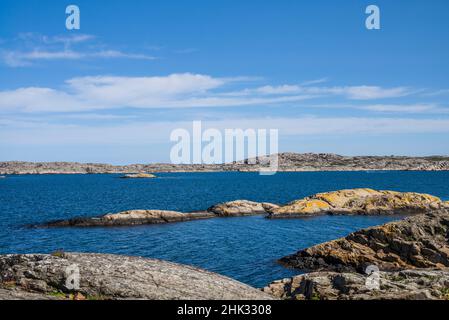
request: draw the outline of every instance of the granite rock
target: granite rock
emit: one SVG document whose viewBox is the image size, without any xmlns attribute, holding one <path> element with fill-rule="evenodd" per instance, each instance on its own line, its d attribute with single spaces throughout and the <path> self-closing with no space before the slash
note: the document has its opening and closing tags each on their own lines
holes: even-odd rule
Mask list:
<svg viewBox="0 0 449 320">
<path fill-rule="evenodd" d="M 215 205 L 206 210 L 209 212 L 211 212 L 221 217 L 238 216 L 245 216 L 250 215 L 265 214 L 279 206 L 269 203 L 262 203 L 245 200 L 235 200 L 237 201 L 232 201 Z"/>
<path fill-rule="evenodd" d="M 131 210 L 122 212 L 106 214 L 98 217 L 82 217 L 65 220 L 52 221 L 39 226 L 52 227 L 81 227 L 104 226 L 125 226 L 151 224 L 157 224 L 177 222 L 211 218 L 215 217 L 214 214 L 207 212 L 201 212 L 183 213 L 174 211 L 158 210 Z"/>
<path fill-rule="evenodd" d="M 154 259 L 103 254 L 57 253 L 52 255 L 38 254 L 14 255 L 6 255 L 0 256 L 0 299 L 126 299 L 147 299 L 166 300 L 189 299 L 199 300 L 212 299 L 226 300 L 233 299 L 237 300 L 256 299 L 274 299 L 273 297 L 259 290 L 226 277 L 193 267 Z"/>
<path fill-rule="evenodd" d="M 263 289 L 263 291 L 280 299 L 295 300 L 375 300 L 381 299 L 388 300 L 449 300 L 449 270 L 430 270 L 417 269 L 413 270 L 406 270 L 395 272 L 379 272 L 370 276 L 357 273 L 318 272 L 310 273 L 280 280 L 273 282 Z"/>
<path fill-rule="evenodd" d="M 294 201 L 288 204 L 271 210 L 269 218 L 291 218 L 322 214 L 347 215 L 382 215 L 405 214 L 415 214 L 422 213 L 444 207 L 443 202 L 438 198 L 430 195 L 410 192 L 382 191 L 378 191 L 371 189 L 349 189 L 343 190 L 315 194 L 315 195 Z"/>
<path fill-rule="evenodd" d="M 449 267 L 449 210 L 441 209 L 429 213 L 412 216 L 400 221 L 393 222 L 380 226 L 364 229 L 353 233 L 343 238 L 316 245 L 280 259 L 279 262 L 285 265 L 305 270 L 347 271 L 363 273 L 368 265 L 375 265 L 382 271 L 395 271 L 407 269 L 421 268 L 444 269 Z"/>
</svg>

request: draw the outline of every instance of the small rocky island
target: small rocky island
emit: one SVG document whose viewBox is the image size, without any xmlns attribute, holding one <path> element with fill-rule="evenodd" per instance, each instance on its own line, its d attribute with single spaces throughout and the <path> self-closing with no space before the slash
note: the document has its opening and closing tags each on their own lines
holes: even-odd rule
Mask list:
<svg viewBox="0 0 449 320">
<path fill-rule="evenodd" d="M 425 212 L 443 207 L 444 203 L 437 197 L 426 194 L 415 193 L 411 192 L 379 191 L 366 188 L 361 189 L 350 189 L 316 194 L 312 196 L 297 200 L 277 208 L 273 208 L 270 212 L 269 218 L 291 218 L 322 214 L 343 215 L 373 215 L 416 214 Z"/>
<path fill-rule="evenodd" d="M 268 156 L 221 164 L 170 164 L 164 163 L 117 165 L 94 163 L 56 162 L 24 162 L 16 161 L 0 162 L 0 174 L 98 174 L 111 173 L 130 174 L 138 172 L 213 172 L 232 171 L 255 172 L 266 166 Z M 353 157 L 324 153 L 317 154 L 311 153 L 286 153 L 278 153 L 278 171 L 284 172 L 307 171 L 344 171 L 389 170 L 436 171 L 449 170 L 449 156 L 412 157 L 400 156 L 357 156 Z"/>
<path fill-rule="evenodd" d="M 321 193 L 283 205 L 279 205 L 265 202 L 260 203 L 246 200 L 236 200 L 215 205 L 204 211 L 186 212 L 188 213 L 155 209 L 147 210 L 132 210 L 116 213 L 110 213 L 95 217 L 79 217 L 66 220 L 50 221 L 39 226 L 44 227 L 78 227 L 101 226 L 125 226 L 168 223 L 223 217 L 232 217 L 254 215 L 263 215 L 268 219 L 291 218 L 301 218 L 316 215 L 326 214 L 339 215 L 404 215 L 417 214 L 446 207 L 448 205 L 437 197 L 425 194 L 407 192 L 385 191 L 378 191 L 370 189 L 349 189 L 331 192 Z"/>
<path fill-rule="evenodd" d="M 156 176 L 152 174 L 146 173 L 135 173 L 131 174 L 126 174 L 123 176 L 120 177 L 123 179 L 141 179 L 156 178 Z"/>
</svg>

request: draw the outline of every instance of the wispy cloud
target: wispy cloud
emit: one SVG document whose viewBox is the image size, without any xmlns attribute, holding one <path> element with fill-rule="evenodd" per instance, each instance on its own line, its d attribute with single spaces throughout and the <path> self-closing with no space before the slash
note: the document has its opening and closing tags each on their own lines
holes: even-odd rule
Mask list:
<svg viewBox="0 0 449 320">
<path fill-rule="evenodd" d="M 71 112 L 129 107 L 136 108 L 176 108 L 199 107 L 222 107 L 294 102 L 312 98 L 312 96 L 306 95 L 265 96 L 258 94 L 249 95 L 242 97 L 227 96 L 217 90 L 223 90 L 226 85 L 237 82 L 248 81 L 248 77 L 222 78 L 217 78 L 207 75 L 185 73 L 156 77 L 118 77 L 110 76 L 80 77 L 67 80 L 63 89 L 57 89 L 41 87 L 29 87 L 0 92 L 0 110 L 30 112 Z"/>
<path fill-rule="evenodd" d="M 160 121 L 140 122 L 134 121 L 112 125 L 108 124 L 102 125 L 72 124 L 54 124 L 44 121 L 40 123 L 27 121 L 20 122 L 16 121 L 5 122 L 3 119 L 3 125 L 0 125 L 0 144 L 14 143 L 14 145 L 100 145 L 127 144 L 147 146 L 153 143 L 169 143 L 170 132 L 177 128 L 192 129 L 192 123 L 188 121 Z M 376 118 L 368 117 L 315 117 L 275 118 L 263 118 L 241 119 L 235 118 L 203 122 L 203 129 L 214 128 L 222 131 L 228 128 L 243 128 L 265 129 L 269 128 L 278 129 L 281 137 L 306 137 L 311 136 L 332 137 L 359 134 L 381 136 L 388 136 L 398 134 L 408 134 L 449 133 L 449 119 Z"/>
<path fill-rule="evenodd" d="M 441 90 L 436 90 L 428 92 L 423 93 L 423 96 L 433 97 L 436 96 L 445 95 L 449 95 L 449 89 L 439 89 Z"/>
<path fill-rule="evenodd" d="M 323 104 L 309 106 L 315 108 L 338 109 L 354 109 L 370 111 L 378 113 L 387 113 L 410 114 L 445 114 L 449 113 L 449 108 L 440 105 L 435 103 L 405 104 L 356 104 L 348 103 L 344 104 L 338 103 L 333 104 Z"/>
<path fill-rule="evenodd" d="M 329 78 L 325 77 L 323 78 L 317 79 L 305 81 L 301 83 L 301 86 L 306 86 L 318 84 L 327 82 L 328 80 L 329 82 Z"/>
<path fill-rule="evenodd" d="M 341 95 L 349 100 L 373 100 L 377 98 L 394 98 L 411 92 L 401 87 L 397 88 L 385 88 L 374 86 L 333 87 L 304 87 L 296 85 L 273 86 L 269 85 L 242 89 L 238 91 L 226 90 L 230 84 L 245 85 L 254 80 L 254 78 L 241 76 L 222 78 L 199 74 L 186 73 L 164 76 L 134 77 L 102 76 L 88 76 L 69 79 L 59 88 L 39 87 L 27 87 L 4 91 L 0 91 L 0 111 L 23 112 L 71 112 L 123 108 L 182 108 L 205 107 L 230 107 L 255 105 L 290 104 L 311 99 Z M 424 104 L 402 105 L 398 104 L 344 105 L 331 105 L 327 107 L 357 108 L 375 112 L 395 112 L 416 113 L 430 111 L 436 111 L 436 106 L 431 104 Z M 115 56 L 121 54 L 114 52 L 103 52 L 104 56 Z M 36 54 L 42 59 L 54 57 L 42 53 Z"/>
<path fill-rule="evenodd" d="M 348 99 L 355 100 L 368 100 L 390 98 L 396 98 L 406 96 L 415 92 L 406 87 L 383 88 L 378 86 L 369 86 L 365 85 L 359 86 L 347 86 L 325 87 L 298 85 L 284 85 L 274 86 L 268 85 L 253 89 L 247 89 L 237 92 L 231 93 L 237 96 L 247 95 L 255 93 L 268 95 L 291 94 L 323 95 L 335 95 L 342 96 Z"/>
<path fill-rule="evenodd" d="M 414 114 L 421 113 L 448 113 L 449 109 L 445 109 L 435 104 L 393 104 L 374 104 L 376 105 L 358 106 L 359 110 L 360 109 L 385 113 L 416 113 Z"/>
<path fill-rule="evenodd" d="M 33 65 L 36 61 L 73 60 L 107 58 L 135 59 L 144 60 L 152 60 L 156 59 L 154 56 L 141 53 L 132 53 L 109 49 L 95 50 L 90 47 L 73 48 L 86 42 L 91 42 L 95 40 L 95 36 L 85 34 L 69 36 L 48 36 L 31 33 L 27 33 L 19 35 L 13 48 L 0 50 L 0 58 L 3 63 L 10 67 L 24 67 Z"/>
</svg>

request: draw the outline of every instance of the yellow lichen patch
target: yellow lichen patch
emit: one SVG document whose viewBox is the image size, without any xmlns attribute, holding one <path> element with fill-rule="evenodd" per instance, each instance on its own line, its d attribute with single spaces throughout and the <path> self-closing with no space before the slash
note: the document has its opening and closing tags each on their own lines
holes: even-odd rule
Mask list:
<svg viewBox="0 0 449 320">
<path fill-rule="evenodd" d="M 272 211 L 273 217 L 277 214 L 296 214 L 300 215 L 305 214 L 323 213 L 348 214 L 364 214 L 368 215 L 379 214 L 392 214 L 405 213 L 416 214 L 445 207 L 449 208 L 449 203 L 444 204 L 439 198 L 431 195 L 409 192 L 385 191 L 378 191 L 367 188 L 361 188 L 357 189 L 350 189 L 321 193 L 289 203 Z"/>
<path fill-rule="evenodd" d="M 307 214 L 318 213 L 322 211 L 325 211 L 331 208 L 328 203 L 320 200 L 314 199 L 309 200 L 305 199 L 303 200 L 299 200 L 291 203 L 287 205 L 273 210 L 274 213 L 280 213 L 280 214 L 284 213 Z"/>
<path fill-rule="evenodd" d="M 401 199 L 402 201 L 411 203 L 412 202 L 423 202 L 428 203 L 437 202 L 441 202 L 441 199 L 435 196 L 427 194 L 424 194 L 412 192 L 404 192 L 404 193 L 393 191 L 382 191 L 383 194 L 389 196 L 396 197 L 397 199 Z"/>
<path fill-rule="evenodd" d="M 348 189 L 337 191 L 316 194 L 313 198 L 320 199 L 328 203 L 334 207 L 343 207 L 350 200 L 357 198 L 364 198 L 375 195 L 379 195 L 381 193 L 372 189 L 364 188 L 360 188 L 358 189 Z"/>
<path fill-rule="evenodd" d="M 303 210 L 304 213 L 313 213 L 318 212 L 329 209 L 330 208 L 329 204 L 323 201 L 319 200 L 310 200 L 306 202 L 304 207 Z"/>
</svg>

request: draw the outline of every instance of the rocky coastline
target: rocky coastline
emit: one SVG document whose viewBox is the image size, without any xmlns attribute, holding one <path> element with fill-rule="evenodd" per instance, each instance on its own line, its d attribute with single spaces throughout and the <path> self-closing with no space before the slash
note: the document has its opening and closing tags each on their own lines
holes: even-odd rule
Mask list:
<svg viewBox="0 0 449 320">
<path fill-rule="evenodd" d="M 449 211 L 445 209 L 435 211 L 410 217 L 403 220 L 354 232 L 344 238 L 331 241 L 298 251 L 298 253 L 279 259 L 283 265 L 311 272 L 290 278 L 275 281 L 262 290 L 281 299 L 301 300 L 306 299 L 418 299 L 428 299 L 449 300 Z M 377 278 L 377 287 L 367 287 L 368 276 Z M 367 275 L 369 268 L 374 268 L 378 271 L 374 274 Z"/>
<path fill-rule="evenodd" d="M 0 299 L 72 299 L 76 300 L 95 299 L 258 299 L 314 300 L 425 299 L 449 300 L 449 203 L 431 195 L 407 192 L 381 191 L 369 189 L 351 189 L 316 194 L 284 205 L 240 200 L 217 204 L 204 211 L 186 213 L 158 210 L 133 210 L 90 218 L 83 218 L 52 222 L 42 225 L 49 227 L 117 226 L 176 222 L 219 217 L 223 218 L 259 214 L 267 216 L 288 214 L 291 219 L 324 214 L 367 215 L 392 214 L 409 215 L 404 219 L 357 231 L 345 237 L 302 249 L 295 253 L 279 259 L 279 263 L 287 267 L 298 269 L 298 276 L 274 281 L 262 289 L 257 289 L 205 270 L 154 259 L 101 254 L 72 253 L 0 255 Z M 77 266 L 82 276 L 77 290 L 67 286 L 67 268 Z M 374 287 L 367 281 L 374 276 Z"/>
<path fill-rule="evenodd" d="M 96 163 L 54 162 L 26 162 L 16 161 L 0 162 L 0 175 L 29 174 L 135 174 L 149 172 L 214 172 L 231 171 L 254 172 L 266 167 L 268 156 L 222 164 L 182 164 L 178 165 L 163 163 L 122 165 L 116 165 Z M 308 153 L 301 154 L 297 153 L 279 153 L 278 158 L 278 172 L 326 171 L 362 171 L 377 170 L 438 171 L 449 171 L 449 156 L 410 157 L 402 156 L 359 156 L 351 157 L 324 153 L 320 154 Z"/>
<path fill-rule="evenodd" d="M 367 286 L 367 279 L 368 275 L 354 272 L 314 272 L 272 282 L 269 286 L 263 288 L 263 291 L 277 298 L 285 300 L 449 300 L 449 270 L 441 270 L 414 269 L 394 272 L 386 272 L 382 271 L 378 272 L 376 276 L 379 283 L 379 287 L 375 288 Z"/>
<path fill-rule="evenodd" d="M 368 265 L 375 265 L 384 271 L 395 271 L 420 268 L 435 269 L 442 269 L 449 268 L 449 210 L 443 209 L 406 218 L 402 220 L 375 227 L 364 229 L 353 233 L 343 238 L 320 244 L 300 251 L 292 255 L 284 257 L 279 260 L 284 265 L 305 270 L 321 271 L 356 272 L 364 273 Z"/>
<path fill-rule="evenodd" d="M 90 217 L 78 217 L 66 220 L 49 221 L 34 227 L 69 227 L 128 226 L 150 224 L 172 223 L 204 219 L 258 215 L 263 215 L 268 219 L 291 218 L 301 218 L 325 214 L 334 215 L 408 215 L 422 213 L 447 207 L 449 205 L 438 198 L 430 195 L 417 193 L 389 191 L 378 191 L 371 189 L 349 189 L 318 194 L 291 202 L 285 205 L 280 205 L 264 202 L 260 203 L 246 200 L 237 200 L 214 205 L 204 211 L 186 212 L 171 211 L 154 209 L 148 210 L 131 210 L 115 213 L 108 213 L 100 216 Z"/>
</svg>

